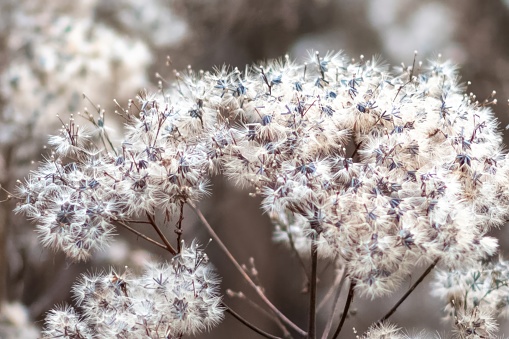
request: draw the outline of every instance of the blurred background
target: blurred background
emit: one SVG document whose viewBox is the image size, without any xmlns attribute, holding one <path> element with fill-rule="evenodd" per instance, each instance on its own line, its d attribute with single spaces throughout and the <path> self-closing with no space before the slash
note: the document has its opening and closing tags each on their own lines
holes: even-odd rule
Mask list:
<svg viewBox="0 0 509 339">
<path fill-rule="evenodd" d="M 121 140 L 121 125 L 115 120 L 113 98 L 124 104 L 143 89 L 157 90 L 155 72 L 170 80 L 174 71 L 192 65 L 194 69 L 208 70 L 224 64 L 241 68 L 258 60 L 279 57 L 287 54 L 302 61 L 310 48 L 321 52 L 342 50 L 351 57 L 380 55 L 392 65 L 411 64 L 415 50 L 419 50 L 418 61 L 436 57 L 439 53 L 461 66 L 462 80 L 473 82 L 469 89 L 482 100 L 496 89 L 499 105 L 494 107 L 502 130 L 509 122 L 509 0 L 435 0 L 108 0 L 52 1 L 0 0 L 0 184 L 9 192 L 42 158 L 48 133 L 55 133 L 59 126 L 57 115 L 65 116 L 93 106 L 81 96 L 84 92 L 95 104 L 107 109 L 107 123 L 118 131 L 112 139 Z M 142 269 L 147 257 L 167 261 L 166 254 L 153 249 L 142 241 L 122 232 L 109 249 L 95 255 L 90 262 L 77 264 L 68 262 L 61 254 L 48 251 L 39 246 L 33 225 L 12 213 L 13 201 L 0 203 L 0 338 L 37 338 L 45 313 L 55 305 L 71 301 L 69 290 L 80 274 L 92 269 L 129 266 L 132 270 Z M 303 292 L 303 274 L 294 255 L 282 246 L 275 246 L 271 241 L 272 227 L 268 218 L 260 213 L 259 202 L 218 177 L 213 179 L 213 194 L 201 204 L 202 211 L 240 262 L 247 263 L 252 256 L 259 274 L 259 280 L 271 300 L 294 321 L 305 328 L 308 296 Z M 424 283 L 397 311 L 392 321 L 414 333 L 424 330 L 447 334 L 450 325 L 441 321 L 444 303 L 430 296 L 428 287 Z M 360 334 L 387 311 L 412 282 L 408 280 L 398 295 L 373 301 L 356 298 L 353 305 L 357 313 L 348 319 L 343 331 L 344 338 L 354 337 L 354 328 Z M 215 244 L 211 243 L 206 250 L 223 278 L 222 288 L 242 291 L 254 301 L 259 301 Z M 280 333 L 270 318 L 259 312 L 248 301 L 224 296 L 227 303 L 244 316 L 266 330 Z M 200 338 L 259 338 L 227 315 L 225 321 L 211 333 L 202 334 Z M 205 244 L 209 238 L 191 211 L 186 209 L 184 229 L 188 239 L 197 236 Z M 320 269 L 319 296 L 324 296 L 333 276 L 334 266 L 321 265 Z M 503 228 L 493 232 L 500 240 L 502 254 L 507 257 L 509 249 L 508 231 Z M 319 316 L 319 326 L 324 326 L 331 305 L 325 305 Z M 501 333 L 509 334 L 508 323 L 501 318 Z M 416 279 L 425 268 L 419 268 L 411 278 Z M 169 54 L 172 64 L 165 65 Z"/>
</svg>

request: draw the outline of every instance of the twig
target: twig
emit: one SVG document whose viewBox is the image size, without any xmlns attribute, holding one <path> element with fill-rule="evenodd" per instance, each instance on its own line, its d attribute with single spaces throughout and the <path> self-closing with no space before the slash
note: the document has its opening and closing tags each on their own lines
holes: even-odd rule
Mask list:
<svg viewBox="0 0 509 339">
<path fill-rule="evenodd" d="M 411 83 L 413 79 L 413 75 L 415 67 L 416 58 L 417 54 L 417 51 L 415 51 L 414 54 L 413 64 L 412 65 L 409 76 L 409 79 L 404 85 L 400 86 L 393 100 L 393 102 L 395 101 L 401 90 L 405 87 L 410 83 Z"/>
<path fill-rule="evenodd" d="M 318 256 L 317 252 L 317 245 L 316 241 L 319 236 L 319 233 L 313 232 L 311 240 L 311 273 L 309 281 L 310 287 L 309 312 L 308 335 L 308 339 L 315 339 L 316 335 L 316 309 L 317 271 L 317 261 Z"/>
<path fill-rule="evenodd" d="M 295 244 L 293 240 L 293 237 L 289 228 L 288 227 L 287 232 L 291 248 L 294 252 L 298 259 L 300 265 L 309 283 L 310 278 L 309 277 L 306 267 L 302 258 L 298 252 L 295 246 Z"/>
<path fill-rule="evenodd" d="M 362 142 L 361 140 L 359 143 L 357 143 L 355 148 L 350 158 L 352 158 L 353 159 L 356 155 L 358 151 L 360 146 L 361 146 Z"/>
<path fill-rule="evenodd" d="M 152 224 L 148 221 L 142 220 L 126 220 L 124 221 L 130 223 L 145 224 Z"/>
<path fill-rule="evenodd" d="M 243 269 L 224 244 L 216 233 L 198 208 L 191 202 L 187 202 L 199 218 L 203 225 L 205 226 L 209 233 L 219 246 L 243 277 L 248 283 L 256 292 L 259 296 L 270 309 L 286 324 L 302 336 L 306 336 L 308 334 L 296 325 L 289 319 L 278 309 L 272 303 L 265 295 L 260 287 L 256 285 L 246 272 Z"/>
<path fill-rule="evenodd" d="M 343 267 L 341 274 L 338 274 L 336 280 L 330 290 L 329 292 L 336 291 L 334 298 L 333 306 L 331 314 L 328 320 L 321 338 L 323 339 L 327 339 L 331 329 L 339 307 L 340 296 L 343 285 L 346 279 L 346 271 L 347 273 L 346 267 Z M 320 306 L 326 302 L 330 298 L 329 293 L 324 297 L 321 305 L 318 306 L 318 311 L 320 308 Z"/>
<path fill-rule="evenodd" d="M 284 338 L 292 338 L 291 334 L 290 334 L 285 326 L 281 321 L 272 311 L 268 311 L 251 299 L 247 297 L 241 292 L 236 293 L 232 291 L 231 290 L 231 294 L 227 292 L 227 294 L 231 297 L 236 297 L 242 300 L 246 300 L 253 308 L 271 320 L 274 321 L 277 326 L 282 330 Z"/>
<path fill-rule="evenodd" d="M 164 243 L 166 248 L 171 254 L 175 255 L 178 253 L 172 246 L 166 238 L 160 229 L 157 225 L 154 219 L 151 214 L 147 212 L 146 214 L 150 222 L 150 223 L 158 234 L 161 239 Z"/>
<path fill-rule="evenodd" d="M 262 330 L 249 322 L 242 317 L 223 302 L 223 305 L 226 309 L 226 311 L 243 324 L 255 332 L 266 338 L 273 339 L 283 339 L 280 337 L 278 337 L 270 334 Z"/>
<path fill-rule="evenodd" d="M 328 271 L 331 264 L 331 261 L 329 261 L 321 268 L 320 272 L 317 272 L 318 281 L 320 281 L 320 277 L 324 275 L 326 271 L 327 272 Z"/>
<path fill-rule="evenodd" d="M 96 122 L 92 115 L 88 115 L 88 119 L 93 125 L 101 130 L 101 140 L 105 148 L 106 149 L 107 149 L 106 144 L 104 140 L 105 138 L 115 155 L 119 155 L 118 154 L 104 126 L 105 121 L 104 112 L 103 110 L 103 114 L 101 117 L 101 111 L 100 106 L 95 105 L 89 97 L 84 93 L 82 93 L 83 98 L 89 101 L 92 106 L 96 109 L 98 116 L 99 114 L 99 119 L 102 119 L 102 122 L 100 124 Z M 85 112 L 87 112 L 87 109 L 85 109 Z"/>
<path fill-rule="evenodd" d="M 179 219 L 176 226 L 175 232 L 177 235 L 177 251 L 179 254 L 181 250 L 181 246 L 182 228 L 182 222 L 184 219 L 184 202 L 181 201 L 180 206 L 180 212 Z"/>
<path fill-rule="evenodd" d="M 355 281 L 351 280 L 349 290 L 348 296 L 346 301 L 341 319 L 339 324 L 333 336 L 332 337 L 333 339 L 337 338 L 342 328 L 347 316 L 349 309 L 350 306 L 354 296 Z"/>
<path fill-rule="evenodd" d="M 167 246 L 164 245 L 156 241 L 140 232 L 134 229 L 123 222 L 118 220 L 115 220 L 118 224 L 140 237 L 152 243 L 153 244 L 166 250 L 168 250 Z"/>
<path fill-rule="evenodd" d="M 344 268 L 340 270 L 339 269 L 332 284 L 329 289 L 320 302 L 317 307 L 317 312 L 321 312 L 319 311 L 326 305 L 329 300 L 330 302 L 330 297 L 334 294 L 335 290 L 337 292 L 338 287 L 341 283 L 341 287 L 345 274 L 345 270 Z"/>
<path fill-rule="evenodd" d="M 434 268 L 440 259 L 441 258 L 437 258 L 426 270 L 417 280 L 410 288 L 398 301 L 388 313 L 376 323 L 377 326 L 389 318 L 406 299 L 415 289 Z"/>
</svg>

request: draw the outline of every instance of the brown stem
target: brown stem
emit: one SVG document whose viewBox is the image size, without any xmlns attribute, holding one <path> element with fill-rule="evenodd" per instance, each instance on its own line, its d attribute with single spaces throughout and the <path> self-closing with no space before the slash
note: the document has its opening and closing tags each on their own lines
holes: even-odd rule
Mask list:
<svg viewBox="0 0 509 339">
<path fill-rule="evenodd" d="M 10 224 L 8 221 L 9 211 L 11 206 L 9 203 L 5 203 L 0 206 L 0 310 L 3 306 L 3 303 L 7 300 L 8 294 L 7 296 L 8 287 L 7 289 L 8 281 L 7 282 L 8 273 L 7 275 L 9 264 L 8 260 L 7 243 L 8 228 Z"/>
<path fill-rule="evenodd" d="M 260 287 L 256 285 L 246 272 L 244 270 L 224 244 L 216 233 L 198 208 L 191 202 L 187 202 L 196 214 L 202 223 L 206 228 L 211 236 L 225 254 L 233 264 L 238 271 L 243 277 L 250 286 L 255 290 L 258 295 L 271 310 L 286 324 L 302 336 L 306 336 L 308 334 L 296 325 L 289 319 L 278 309 L 272 303 L 265 295 Z"/>
<path fill-rule="evenodd" d="M 181 246 L 182 228 L 182 222 L 184 219 L 184 202 L 181 202 L 180 207 L 180 213 L 179 218 L 175 232 L 177 235 L 177 251 L 179 254 L 181 250 Z"/>
<path fill-rule="evenodd" d="M 306 267 L 302 258 L 298 252 L 295 246 L 295 244 L 293 240 L 293 237 L 289 229 L 287 229 L 287 233 L 288 235 L 291 248 L 294 252 L 298 259 L 300 265 L 306 277 L 308 284 L 310 279 Z"/>
<path fill-rule="evenodd" d="M 273 339 L 282 339 L 282 338 L 272 335 L 262 330 L 249 322 L 242 317 L 237 313 L 235 312 L 228 306 L 223 302 L 223 305 L 226 309 L 226 311 L 243 324 L 255 332 L 266 338 Z"/>
<path fill-rule="evenodd" d="M 142 220 L 125 220 L 125 222 L 129 223 L 144 224 L 152 224 L 148 221 Z"/>
<path fill-rule="evenodd" d="M 150 222 L 150 223 L 157 233 L 165 245 L 165 247 L 171 254 L 175 255 L 178 253 L 177 252 L 172 246 L 164 235 L 160 229 L 157 225 L 154 219 L 151 214 L 147 212 L 146 214 Z"/>
<path fill-rule="evenodd" d="M 350 283 L 349 291 L 348 296 L 346 301 L 341 319 L 339 324 L 333 336 L 332 337 L 333 339 L 337 338 L 342 328 L 347 316 L 349 309 L 350 306 L 352 302 L 354 295 L 355 282 L 352 280 Z"/>
<path fill-rule="evenodd" d="M 320 234 L 314 233 L 312 234 L 311 245 L 311 272 L 309 284 L 310 284 L 309 314 L 308 333 L 308 339 L 315 339 L 316 335 L 316 294 L 317 286 L 316 282 L 317 278 L 317 257 L 318 259 L 317 250 L 317 245 L 316 241 Z"/>
<path fill-rule="evenodd" d="M 321 311 L 326 304 L 330 301 L 331 296 L 337 292 L 338 288 L 338 286 L 342 285 L 345 273 L 345 269 L 342 269 L 337 272 L 333 282 L 329 288 L 327 292 L 323 297 L 319 303 L 317 307 L 317 313 Z"/>
<path fill-rule="evenodd" d="M 291 334 L 288 331 L 286 327 L 281 321 L 273 312 L 269 311 L 268 311 L 251 299 L 247 297 L 242 293 L 238 293 L 235 295 L 229 295 L 235 297 L 236 297 L 242 300 L 246 300 L 253 308 L 272 321 L 274 321 L 276 324 L 282 331 L 285 338 L 291 338 Z"/>
<path fill-rule="evenodd" d="M 356 146 L 350 158 L 352 158 L 353 159 L 356 155 L 358 151 L 360 146 L 361 146 L 362 142 L 361 140 L 357 145 L 356 143 Z"/>
<path fill-rule="evenodd" d="M 336 280 L 331 288 L 331 291 L 335 290 L 336 292 L 334 298 L 332 311 L 328 320 L 321 338 L 323 339 L 327 339 L 331 329 L 337 312 L 339 308 L 339 304 L 341 291 L 344 283 L 346 279 L 346 271 L 347 273 L 346 267 L 343 267 L 342 272 L 338 274 Z M 324 298 L 323 303 L 329 299 L 329 292 Z M 318 308 L 320 310 L 320 304 Z"/>
<path fill-rule="evenodd" d="M 3 306 L 3 303 L 7 301 L 9 296 L 8 276 L 9 262 L 9 254 L 7 249 L 9 230 L 11 224 L 10 219 L 11 212 L 13 207 L 9 202 L 5 202 L 0 209 L 0 310 Z M 5 178 L 13 178 L 13 173 L 14 147 L 12 143 L 5 149 L 3 149 L 4 161 Z M 0 187 L 6 187 L 7 182 L 1 182 Z M 8 200 L 10 195 L 7 190 L 3 189 L 8 195 Z"/>
<path fill-rule="evenodd" d="M 166 250 L 168 250 L 167 246 L 164 245 L 156 241 L 140 232 L 134 229 L 123 222 L 121 221 L 116 220 L 117 223 L 126 229 L 130 231 L 140 237 L 148 241 L 153 244 Z"/>
<path fill-rule="evenodd" d="M 377 325 L 381 324 L 383 322 L 389 318 L 406 299 L 415 289 L 434 268 L 440 259 L 438 257 L 426 270 L 417 280 L 410 288 L 398 301 L 384 317 L 379 320 L 376 324 Z"/>
</svg>

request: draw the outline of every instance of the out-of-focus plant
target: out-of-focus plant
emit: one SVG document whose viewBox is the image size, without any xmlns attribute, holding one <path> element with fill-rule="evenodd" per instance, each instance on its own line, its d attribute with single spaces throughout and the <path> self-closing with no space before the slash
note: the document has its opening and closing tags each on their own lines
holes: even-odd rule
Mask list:
<svg viewBox="0 0 509 339">
<path fill-rule="evenodd" d="M 493 315 L 502 315 L 507 316 L 509 303 L 509 292 L 508 288 L 509 278 L 508 262 L 499 258 L 486 261 L 482 261 L 470 267 L 456 270 L 443 270 L 436 273 L 432 290 L 433 294 L 447 301 L 446 310 L 448 318 L 453 320 L 457 328 L 473 331 L 491 333 L 496 324 L 493 320 Z"/>
<path fill-rule="evenodd" d="M 180 337 L 207 329 L 218 323 L 224 310 L 258 333 L 269 338 L 277 337 L 254 326 L 231 310 L 218 295 L 218 281 L 208 265 L 207 255 L 194 243 L 188 248 L 183 241 L 182 225 L 185 205 L 193 209 L 212 237 L 264 303 L 286 337 L 294 335 L 316 338 L 317 261 L 333 261 L 338 268 L 334 286 L 337 290 L 335 310 L 338 306 L 341 287 L 348 281 L 346 302 L 341 316 L 331 311 L 321 338 L 339 336 L 355 295 L 375 298 L 395 292 L 416 267 L 428 267 L 396 305 L 366 333 L 366 338 L 396 337 L 400 331 L 385 322 L 434 267 L 457 273 L 468 267 L 495 272 L 481 262 L 497 252 L 497 239 L 485 235 L 493 226 L 503 225 L 509 212 L 508 167 L 496 121 L 489 106 L 496 103 L 495 93 L 480 101 L 459 82 L 455 66 L 438 58 L 425 65 L 415 62 L 392 71 L 377 58 L 353 61 L 340 54 L 311 53 L 307 63 L 297 63 L 286 57 L 241 70 L 223 67 L 210 73 L 191 69 L 176 74 L 176 80 L 169 90 L 161 87 L 158 93 L 142 93 L 125 107 L 118 104 L 118 112 L 127 124 L 122 146 L 116 148 L 104 127 L 103 111 L 85 116 L 92 125 L 88 128 L 72 115 L 58 134 L 50 138 L 51 151 L 37 170 L 17 186 L 11 197 L 18 201 L 16 210 L 35 222 L 43 245 L 63 251 L 73 261 L 87 260 L 93 251 L 108 246 L 116 227 L 124 228 L 168 252 L 167 263 L 149 265 L 143 276 L 112 272 L 84 276 L 74 289 L 78 310 L 66 306 L 49 312 L 44 333 L 45 337 L 137 337 L 142 334 L 155 338 Z M 200 210 L 197 203 L 209 194 L 209 175 L 218 174 L 262 197 L 262 210 L 268 213 L 277 225 L 275 238 L 284 241 L 310 265 L 307 279 L 309 303 L 307 329 L 291 321 L 269 300 L 250 272 L 235 260 Z M 455 335 L 459 338 L 492 337 L 498 328 L 491 309 L 501 296 L 472 301 L 465 294 L 454 315 Z M 174 225 L 175 240 L 164 234 L 169 225 Z M 155 239 L 141 227 L 150 227 L 158 234 Z"/>
<path fill-rule="evenodd" d="M 61 124 L 54 115 L 80 111 L 84 104 L 82 93 L 86 94 L 109 111 L 114 106 L 112 99 L 127 100 L 130 94 L 148 86 L 148 70 L 154 59 L 153 52 L 140 34 L 127 34 L 97 15 L 102 1 L 84 1 L 74 4 L 59 0 L 48 3 L 27 0 L 19 1 L 6 0 L 0 4 L 1 29 L 0 38 L 1 53 L 0 58 L 0 185 L 4 188 L 11 189 L 16 178 L 26 175 L 32 161 L 38 159 L 45 143 L 47 134 Z M 37 267 L 44 261 L 45 253 L 32 244 L 33 233 L 24 231 L 24 225 L 10 215 L 11 204 L 2 204 L 0 211 L 0 313 L 8 314 L 12 301 L 22 300 L 27 304 L 27 311 L 30 317 L 37 317 L 51 299 L 51 289 L 45 285 L 46 277 Z M 38 287 L 47 292 L 40 295 L 31 294 L 29 276 L 38 274 Z M 0 331 L 16 326 L 17 322 L 2 322 Z M 106 120 L 110 126 L 115 126 L 117 121 L 112 113 Z M 128 2 L 122 6 L 127 11 Z"/>
</svg>

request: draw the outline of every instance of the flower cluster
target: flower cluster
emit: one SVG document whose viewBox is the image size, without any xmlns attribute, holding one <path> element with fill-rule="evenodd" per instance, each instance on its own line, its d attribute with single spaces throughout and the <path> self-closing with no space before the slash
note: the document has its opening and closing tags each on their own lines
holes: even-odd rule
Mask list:
<svg viewBox="0 0 509 339">
<path fill-rule="evenodd" d="M 278 225 L 276 238 L 292 241 L 292 247 L 299 251 L 312 241 L 316 242 L 320 256 L 341 261 L 358 293 L 374 297 L 392 292 L 416 265 L 440 262 L 445 269 L 471 266 L 483 258 L 496 252 L 497 240 L 485 235 L 491 227 L 501 225 L 509 213 L 508 165 L 495 119 L 489 105 L 496 103 L 492 96 L 480 103 L 473 94 L 466 95 L 453 65 L 438 59 L 423 65 L 404 66 L 392 72 L 378 59 L 353 61 L 340 54 L 311 53 L 308 63 L 299 64 L 286 58 L 239 70 L 224 67 L 211 72 L 196 72 L 190 66 L 184 73 L 176 73 L 175 85 L 156 94 L 142 93 L 125 108 L 119 105 L 119 114 L 126 120 L 126 132 L 120 148 L 114 148 L 104 127 L 104 112 L 98 111 L 100 117 L 85 117 L 95 125 L 95 131 L 88 132 L 72 118 L 50 142 L 53 153 L 18 189 L 15 195 L 19 200 L 17 210 L 36 221 L 43 244 L 61 249 L 74 260 L 87 259 L 92 249 L 105 246 L 115 226 L 147 221 L 155 227 L 154 216 L 161 214 L 166 222 L 182 214 L 184 205 L 196 203 L 208 193 L 208 176 L 220 172 L 237 185 L 252 188 L 252 195 L 263 196 L 262 207 Z M 190 332 L 185 325 L 177 331 Z"/>
<path fill-rule="evenodd" d="M 490 226 L 500 224 L 507 212 L 505 194 L 506 176 L 500 136 L 490 109 L 481 105 L 462 93 L 453 68 L 449 63 L 434 62 L 426 72 L 403 71 L 399 76 L 393 76 L 375 59 L 352 64 L 338 54 L 322 58 L 317 54 L 314 63 L 299 65 L 285 59 L 245 72 L 220 70 L 212 75 L 190 71 L 184 76 L 180 75 L 176 91 L 166 96 L 140 96 L 139 115 L 128 114 L 129 126 L 120 154 L 116 157 L 84 151 L 85 138 L 75 134 L 73 124 L 66 126 L 56 148 L 58 155 L 67 156 L 80 151 L 82 162 L 63 165 L 56 159 L 45 164 L 22 189 L 25 197 L 24 207 L 46 202 L 54 194 L 59 195 L 50 202 L 52 213 L 40 213 L 46 230 L 60 223 L 73 224 L 78 211 L 100 216 L 152 212 L 156 206 L 173 213 L 180 203 L 197 199 L 206 192 L 208 172 L 218 168 L 238 184 L 254 186 L 256 193 L 265 196 L 263 208 L 270 212 L 288 211 L 306 217 L 310 229 L 322 235 L 332 254 L 339 254 L 348 262 L 351 275 L 371 294 L 379 294 L 388 290 L 406 274 L 416 260 L 429 261 L 441 256 L 446 266 L 466 260 L 474 261 L 496 250 L 496 241 L 483 235 Z M 60 187 L 65 192 L 41 193 L 41 187 Z M 355 149 L 353 157 L 346 154 L 350 142 Z"/>
<path fill-rule="evenodd" d="M 439 337 L 428 337 L 423 333 L 413 336 L 406 334 L 399 328 L 393 324 L 387 323 L 382 323 L 382 324 L 371 326 L 365 334 L 359 338 L 364 339 L 409 339 L 417 339 L 432 338 L 436 339 Z"/>
<path fill-rule="evenodd" d="M 486 327 L 485 331 L 492 333 L 493 329 L 497 327 L 494 315 L 503 316 L 509 314 L 509 263 L 500 258 L 485 262 L 480 262 L 471 267 L 450 271 L 442 270 L 436 272 L 433 284 L 432 293 L 443 300 L 447 301 L 446 309 L 447 317 L 454 320 L 458 331 L 466 331 L 473 327 L 482 334 L 482 327 Z"/>
<path fill-rule="evenodd" d="M 462 311 L 458 313 L 459 317 L 455 324 L 455 327 L 452 338 L 457 339 L 465 339 L 500 338 L 495 335 L 497 327 L 492 318 L 489 314 L 482 314 L 476 310 L 472 313 L 468 314 Z M 372 326 L 360 339 L 439 339 L 443 338 L 437 333 L 432 334 L 425 331 L 417 332 L 419 333 L 409 333 L 398 327 L 389 323 L 383 323 L 381 324 Z M 501 339 L 505 337 L 500 337 Z"/>
<path fill-rule="evenodd" d="M 319 242 L 323 251 L 346 261 L 350 277 L 354 279 L 359 290 L 371 296 L 381 295 L 392 291 L 416 263 L 428 263 L 438 258 L 447 267 L 469 264 L 496 251 L 496 240 L 484 235 L 492 225 L 501 225 L 507 213 L 507 168 L 496 121 L 488 105 L 495 102 L 492 97 L 480 104 L 473 95 L 466 95 L 452 64 L 438 59 L 426 66 L 404 67 L 393 74 L 376 58 L 354 62 L 339 54 L 328 54 L 322 57 L 316 52 L 306 64 L 297 64 L 287 58 L 248 69 L 244 72 L 220 70 L 213 75 L 215 91 L 207 98 L 229 123 L 231 136 L 219 145 L 225 175 L 239 185 L 248 185 L 264 198 L 263 209 L 273 215 L 289 212 L 305 218 L 308 223 L 300 223 L 304 234 L 315 233 L 320 235 Z"/>
<path fill-rule="evenodd" d="M 469 339 L 493 338 L 498 329 L 498 325 L 495 318 L 492 313 L 488 312 L 478 307 L 468 308 L 459 309 L 456 314 L 456 320 L 455 320 L 453 333 L 455 338 L 462 339 L 464 338 Z"/>
<path fill-rule="evenodd" d="M 129 116 L 131 125 L 123 142 L 121 151 L 109 153 L 100 151 L 103 144 L 105 148 L 111 144 L 104 127 L 104 115 L 95 120 L 92 115 L 87 117 L 96 127 L 95 131 L 88 132 L 71 117 L 70 121 L 62 127 L 60 134 L 49 138 L 54 152 L 18 189 L 17 196 L 23 198 L 15 211 L 24 213 L 36 222 L 43 244 L 50 247 L 61 249 L 73 260 L 83 260 L 89 257 L 92 249 L 102 247 L 109 241 L 114 222 L 127 222 L 133 217 L 153 214 L 155 210 L 163 211 L 169 218 L 175 214 L 185 202 L 195 201 L 207 192 L 208 180 L 205 175 L 209 167 L 206 149 L 200 145 L 200 134 L 185 133 L 186 129 L 196 130 L 202 128 L 194 123 L 199 120 L 191 117 L 183 121 L 168 109 L 166 113 L 160 113 L 157 101 L 142 98 L 142 111 L 139 117 Z M 93 138 L 92 134 L 98 134 L 100 141 Z"/>
<path fill-rule="evenodd" d="M 190 247 L 183 246 L 180 254 L 174 257 L 169 264 L 150 264 L 143 276 L 133 276 L 127 272 L 121 275 L 112 270 L 108 273 L 85 275 L 73 289 L 75 301 L 81 309 L 83 316 L 79 316 L 73 308 L 66 306 L 52 310 L 46 320 L 46 327 L 43 333 L 44 338 L 64 337 L 69 338 L 138 338 L 142 337 L 157 338 L 178 338 L 182 335 L 190 335 L 212 327 L 222 320 L 223 314 L 219 292 L 219 280 L 213 271 L 206 254 L 193 242 Z"/>
</svg>

